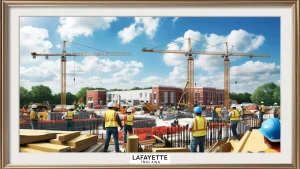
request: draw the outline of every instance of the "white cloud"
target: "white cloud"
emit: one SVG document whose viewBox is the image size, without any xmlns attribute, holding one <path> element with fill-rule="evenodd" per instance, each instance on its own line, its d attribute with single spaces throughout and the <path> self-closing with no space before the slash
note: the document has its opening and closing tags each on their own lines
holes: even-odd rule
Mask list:
<svg viewBox="0 0 300 169">
<path fill-rule="evenodd" d="M 41 69 L 42 68 L 36 67 L 30 67 L 28 68 L 20 67 L 20 77 L 23 79 L 29 80 L 33 82 L 45 81 L 52 80 L 54 79 L 55 75 L 55 74 L 50 71 Z"/>
<path fill-rule="evenodd" d="M 71 41 L 76 37 L 81 35 L 88 36 L 92 36 L 94 31 L 97 30 L 105 30 L 109 28 L 110 28 L 112 22 L 114 22 L 118 19 L 115 17 L 60 17 L 60 21 L 59 19 L 60 24 L 58 27 L 57 32 L 59 33 L 62 40 Z"/>
<path fill-rule="evenodd" d="M 135 17 L 135 20 L 133 24 L 132 24 L 128 27 L 126 27 L 122 30 L 118 32 L 118 35 L 121 39 L 122 37 L 122 42 L 123 44 L 131 42 L 132 40 L 141 34 L 144 33 L 151 39 L 154 37 L 156 32 L 159 25 L 160 18 L 158 17 Z"/>
<path fill-rule="evenodd" d="M 56 47 L 59 49 L 61 49 L 61 44 L 57 44 Z"/>
<path fill-rule="evenodd" d="M 231 67 L 230 72 L 232 76 L 245 76 L 258 75 L 262 76 L 266 75 L 269 76 L 273 74 L 280 74 L 280 67 L 278 66 L 274 63 L 267 63 L 258 61 L 254 62 L 252 61 L 248 61 L 242 65 L 238 66 L 235 66 Z"/>
<path fill-rule="evenodd" d="M 20 28 L 20 59 L 21 65 L 24 64 L 32 62 L 38 62 L 43 59 L 44 61 L 44 57 L 38 57 L 35 59 L 32 58 L 31 52 L 44 53 L 49 53 L 49 49 L 53 46 L 51 42 L 47 39 L 49 38 L 48 31 L 47 29 L 33 27 L 31 26 L 25 26 Z"/>
</svg>

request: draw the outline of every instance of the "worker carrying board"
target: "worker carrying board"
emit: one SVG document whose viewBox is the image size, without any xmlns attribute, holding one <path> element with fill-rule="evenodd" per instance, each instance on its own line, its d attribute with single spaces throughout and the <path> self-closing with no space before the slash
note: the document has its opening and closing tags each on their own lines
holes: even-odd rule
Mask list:
<svg viewBox="0 0 300 169">
<path fill-rule="evenodd" d="M 120 118 L 117 112 L 114 110 L 114 106 L 113 102 L 109 102 L 107 106 L 108 108 L 109 109 L 105 112 L 103 120 L 103 125 L 104 123 L 103 129 L 106 130 L 105 144 L 104 148 L 104 152 L 108 152 L 109 142 L 112 134 L 114 140 L 115 150 L 116 152 L 120 152 L 118 140 L 118 124 L 121 128 L 120 130 L 124 129 L 123 128 Z"/>
<path fill-rule="evenodd" d="M 124 143 L 127 143 L 127 132 L 131 135 L 133 130 L 133 126 L 134 116 L 132 113 L 132 108 L 128 108 L 126 111 L 127 115 L 126 114 L 123 120 L 124 122 L 124 131 L 123 135 L 124 135 L 123 139 Z"/>
<path fill-rule="evenodd" d="M 32 106 L 32 110 L 30 114 L 30 122 L 32 129 L 33 130 L 37 129 L 38 125 L 38 116 L 37 105 L 33 104 Z"/>
</svg>

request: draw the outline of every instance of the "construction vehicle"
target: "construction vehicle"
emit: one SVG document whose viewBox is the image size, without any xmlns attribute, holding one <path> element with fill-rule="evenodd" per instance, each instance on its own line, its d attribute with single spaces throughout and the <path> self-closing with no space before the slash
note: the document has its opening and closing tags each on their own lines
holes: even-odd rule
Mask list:
<svg viewBox="0 0 300 169">
<path fill-rule="evenodd" d="M 158 110 L 159 110 L 159 106 L 156 106 L 149 103 L 145 103 L 142 107 L 142 109 L 144 112 L 145 113 L 150 113 L 154 111 L 154 112 Z"/>
<path fill-rule="evenodd" d="M 228 48 L 228 42 L 225 42 L 226 48 L 226 52 L 218 52 L 196 51 L 192 51 L 191 38 L 187 38 L 182 41 L 188 40 L 188 46 L 187 50 L 154 50 L 154 48 L 150 49 L 143 48 L 141 52 L 149 52 L 166 53 L 183 54 L 188 57 L 187 58 L 187 82 L 189 82 L 187 88 L 187 98 L 188 108 L 191 112 L 192 106 L 194 102 L 194 59 L 192 56 L 193 54 L 200 55 L 205 55 L 220 56 L 225 59 L 224 60 L 224 103 L 226 108 L 230 108 L 230 99 L 229 95 L 230 91 L 230 75 L 229 56 L 245 56 L 250 58 L 251 59 L 254 57 L 260 57 L 269 58 L 269 56 L 267 55 L 256 55 L 244 53 L 229 53 Z M 210 45 L 208 46 L 214 47 L 218 46 L 216 45 Z M 233 45 L 230 46 L 234 47 Z M 219 44 L 220 45 L 223 43 Z"/>
<path fill-rule="evenodd" d="M 50 111 L 52 110 L 52 106 L 50 105 L 48 101 L 43 101 L 43 103 L 31 103 L 28 105 L 28 109 L 29 107 L 31 110 L 31 106 L 34 104 L 37 106 L 37 111 L 39 112 L 43 112 L 51 110 Z"/>
<path fill-rule="evenodd" d="M 129 56 L 132 54 L 128 52 L 106 52 L 102 50 L 97 49 L 87 46 L 79 44 L 73 42 L 69 42 L 69 44 L 78 48 L 78 47 L 74 45 L 80 45 L 81 47 L 85 47 L 87 48 L 97 50 L 102 52 L 94 53 L 67 53 L 66 50 L 66 45 L 67 41 L 63 41 L 62 53 L 55 53 L 57 54 L 49 53 L 41 53 L 31 52 L 31 54 L 33 57 L 34 60 L 37 56 L 45 56 L 46 60 L 47 58 L 48 60 L 49 56 L 56 56 L 61 57 L 61 104 L 60 111 L 66 111 L 66 61 L 67 61 L 66 57 L 69 56 L 74 56 L 74 64 L 75 62 L 75 57 L 78 56 L 82 56 L 86 57 L 93 56 Z M 74 73 L 74 84 L 75 82 L 75 71 Z"/>
<path fill-rule="evenodd" d="M 121 108 L 119 108 L 119 104 L 115 104 L 114 106 L 114 110 L 117 111 L 119 111 L 121 115 L 122 114 L 126 114 L 127 109 L 131 106 L 130 105 L 122 103 L 121 104 Z M 134 109 L 133 109 L 131 113 L 134 113 Z"/>
</svg>

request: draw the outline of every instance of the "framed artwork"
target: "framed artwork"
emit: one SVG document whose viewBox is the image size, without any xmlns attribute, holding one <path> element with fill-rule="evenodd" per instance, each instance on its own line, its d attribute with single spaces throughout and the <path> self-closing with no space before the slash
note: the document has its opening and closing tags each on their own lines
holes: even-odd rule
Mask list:
<svg viewBox="0 0 300 169">
<path fill-rule="evenodd" d="M 168 0 L 114 1 L 97 0 L 79 1 L 66 0 L 32 1 L 2 0 L 1 15 L 1 115 L 1 168 L 183 168 L 300 168 L 299 160 L 300 88 L 300 55 L 299 0 L 282 1 L 278 0 L 265 1 L 261 0 L 250 1 L 244 0 L 199 0 L 177 1 Z M 255 151 L 235 151 L 234 147 L 226 152 L 217 152 L 207 151 L 203 153 L 183 152 L 130 152 L 124 153 L 86 152 L 40 153 L 45 149 L 29 153 L 20 151 L 27 142 L 21 139 L 21 130 L 26 129 L 28 135 L 38 135 L 38 130 L 27 130 L 35 127 L 33 123 L 24 121 L 22 110 L 30 112 L 39 96 L 39 101 L 49 105 L 49 114 L 38 114 L 38 118 L 45 120 L 38 123 L 38 128 L 45 130 L 57 128 L 52 123 L 57 120 L 60 126 L 70 125 L 61 119 L 68 118 L 68 106 L 77 108 L 75 101 L 82 102 L 77 106 L 87 109 L 100 110 L 111 103 L 121 111 L 141 111 L 141 115 L 148 110 L 158 119 L 153 120 L 158 129 L 155 134 L 162 132 L 161 128 L 170 123 L 160 120 L 159 111 L 171 112 L 179 109 L 179 101 L 185 101 L 187 108 L 182 111 L 189 111 L 190 107 L 200 107 L 208 119 L 208 112 L 219 111 L 223 108 L 240 108 L 241 103 L 255 109 L 253 105 L 266 105 L 269 112 L 279 104 L 280 108 L 280 153 L 259 153 Z M 98 127 L 90 127 L 101 123 L 96 112 L 77 116 L 85 120 L 75 119 L 75 130 L 91 133 L 91 129 L 96 130 L 99 139 Z M 212 150 L 213 145 L 222 139 L 231 139 L 232 124 L 228 122 L 227 129 L 215 130 L 228 132 L 229 136 L 211 131 L 206 136 L 205 148 Z M 153 136 L 153 140 L 161 140 L 170 147 L 190 147 L 189 136 L 176 133 L 176 138 L 185 144 L 169 145 L 169 135 Z M 67 113 L 58 119 L 50 119 L 55 108 L 48 101 L 61 103 L 59 108 Z M 268 143 L 257 142 L 253 134 L 248 141 L 254 149 Z M 186 125 L 184 130 L 188 131 L 189 122 L 179 118 L 179 123 Z M 212 114 L 208 126 L 213 126 L 217 123 Z M 247 135 L 244 126 L 238 125 L 244 129 L 238 130 L 239 134 Z M 241 147 L 245 146 L 241 139 L 234 145 Z M 140 105 L 153 105 L 141 107 L 135 106 L 137 99 Z M 253 123 L 246 120 L 245 125 L 252 127 Z M 48 107 L 42 106 L 41 112 L 47 111 Z M 188 142 L 181 141 L 183 137 L 188 138 Z M 133 130 L 135 134 L 143 131 Z M 149 162 L 150 158 L 157 159 Z"/>
</svg>

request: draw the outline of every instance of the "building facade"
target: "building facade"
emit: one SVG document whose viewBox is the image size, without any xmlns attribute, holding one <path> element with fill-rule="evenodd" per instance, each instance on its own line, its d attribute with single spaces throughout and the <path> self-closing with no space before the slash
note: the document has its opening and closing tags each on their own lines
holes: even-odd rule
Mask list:
<svg viewBox="0 0 300 169">
<path fill-rule="evenodd" d="M 106 103 L 106 90 L 88 90 L 86 94 L 86 106 L 89 107 L 94 108 L 99 106 L 97 105 L 106 105 L 107 101 Z"/>
<path fill-rule="evenodd" d="M 223 89 L 219 89 L 213 88 L 204 87 L 202 88 L 194 88 L 195 97 L 195 101 L 197 104 L 208 105 L 217 105 L 224 104 L 224 91 Z"/>
<path fill-rule="evenodd" d="M 128 104 L 132 106 L 147 103 L 152 103 L 151 101 L 152 93 L 152 89 L 146 89 L 142 90 L 136 90 L 118 91 L 107 91 L 107 102 L 110 102 L 119 103 L 120 99 L 122 104 L 123 103 Z"/>
<path fill-rule="evenodd" d="M 152 89 L 152 97 L 151 99 L 153 104 L 158 106 L 159 105 L 163 104 L 164 105 L 176 105 L 176 103 L 178 103 L 182 94 L 183 89 L 172 86 L 153 86 Z M 186 97 L 184 97 L 183 99 L 185 102 Z"/>
</svg>

